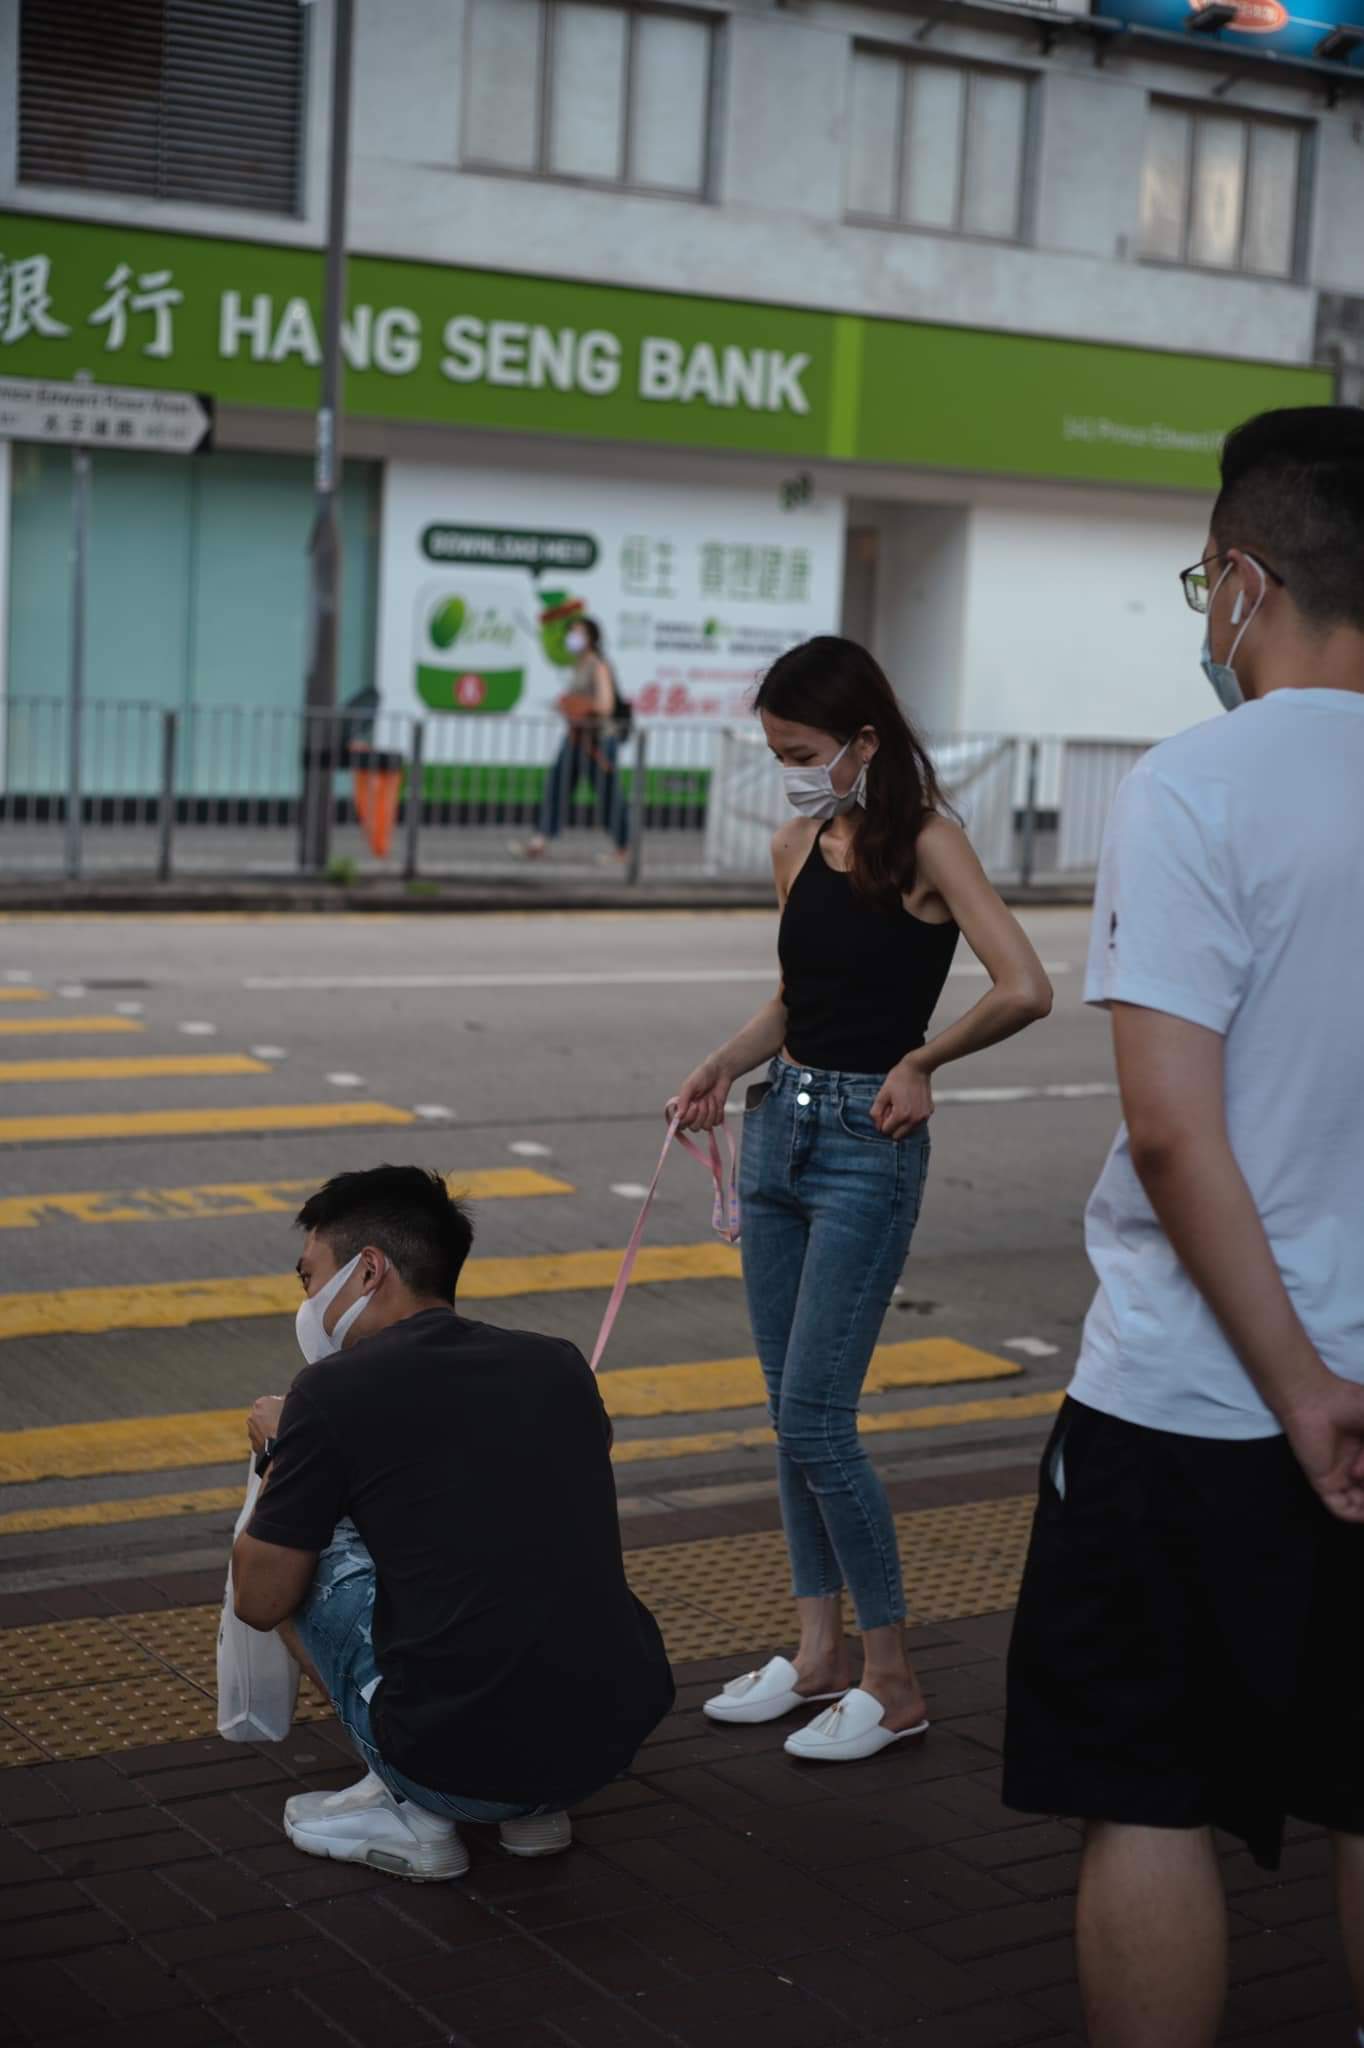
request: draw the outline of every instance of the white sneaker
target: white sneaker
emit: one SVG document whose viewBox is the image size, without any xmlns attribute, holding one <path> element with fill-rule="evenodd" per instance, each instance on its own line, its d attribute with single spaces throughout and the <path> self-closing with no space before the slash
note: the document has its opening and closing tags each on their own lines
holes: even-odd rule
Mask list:
<svg viewBox="0 0 1364 2048">
<path fill-rule="evenodd" d="M 359 1783 L 332 1793 L 308 1793 L 292 1796 L 284 1806 L 284 1828 L 293 1845 L 306 1853 L 347 1862 L 366 1864 L 412 1881 L 445 1881 L 465 1874 L 470 1858 L 453 1821 L 429 1813 L 409 1801 L 398 1803 L 375 1775 L 369 1772 Z"/>
<path fill-rule="evenodd" d="M 568 1814 L 561 1811 L 511 1820 L 500 1824 L 499 1831 L 501 1846 L 511 1855 L 528 1858 L 542 1857 L 560 1853 L 570 1847 L 573 1839 L 571 1823 Z"/>
</svg>

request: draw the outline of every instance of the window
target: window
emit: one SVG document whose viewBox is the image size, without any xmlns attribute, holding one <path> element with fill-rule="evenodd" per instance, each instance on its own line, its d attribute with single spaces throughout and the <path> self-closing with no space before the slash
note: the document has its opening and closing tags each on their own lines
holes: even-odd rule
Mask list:
<svg viewBox="0 0 1364 2048">
<path fill-rule="evenodd" d="M 695 196 L 705 188 L 712 59 L 712 24 L 696 14 L 603 4 L 597 0 L 470 0 L 466 49 L 463 158 L 471 165 Z"/>
<path fill-rule="evenodd" d="M 19 178 L 23 182 L 287 214 L 297 211 L 299 194 L 299 131 L 303 84 L 305 11 L 296 0 L 59 0 L 22 0 L 20 27 Z"/>
<path fill-rule="evenodd" d="M 1028 118 L 1028 81 L 1024 76 L 990 69 L 908 59 L 878 49 L 856 48 L 853 55 L 846 204 L 850 217 L 1013 240 L 1020 236 Z"/>
<path fill-rule="evenodd" d="M 1141 254 L 1148 259 L 1286 279 L 1296 272 L 1303 132 L 1289 123 L 1210 112 L 1158 101 L 1151 105 L 1141 196 Z"/>
</svg>

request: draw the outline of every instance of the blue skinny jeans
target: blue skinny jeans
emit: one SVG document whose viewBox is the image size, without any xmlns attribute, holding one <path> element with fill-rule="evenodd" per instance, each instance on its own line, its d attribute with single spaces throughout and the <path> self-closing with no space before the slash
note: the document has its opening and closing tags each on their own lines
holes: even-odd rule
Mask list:
<svg viewBox="0 0 1364 2048">
<path fill-rule="evenodd" d="M 745 1119 L 741 1171 L 743 1270 L 750 1318 L 777 1438 L 780 1497 L 796 1597 L 835 1595 L 847 1586 L 862 1630 L 901 1622 L 905 1605 L 894 1523 L 885 1493 L 858 1435 L 857 1420 L 862 1387 L 919 1213 L 930 1152 L 926 1126 L 897 1142 L 880 1135 L 869 1114 L 883 1077 L 803 1069 L 777 1059 Z"/>
</svg>

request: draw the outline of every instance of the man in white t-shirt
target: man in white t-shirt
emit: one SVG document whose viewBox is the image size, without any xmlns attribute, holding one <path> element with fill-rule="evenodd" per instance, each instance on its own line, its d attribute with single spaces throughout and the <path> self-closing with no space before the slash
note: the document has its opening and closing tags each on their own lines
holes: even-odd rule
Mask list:
<svg viewBox="0 0 1364 2048">
<path fill-rule="evenodd" d="M 1041 1495 L 1011 1649 L 1004 1796 L 1016 1808 L 1081 1815 L 1087 1823 L 1078 1908 L 1079 1969 L 1095 2048 L 1204 2048 L 1216 2039 L 1226 1985 L 1226 1913 L 1211 1829 L 1238 1833 L 1262 1866 L 1276 1868 L 1287 1817 L 1323 1826 L 1333 1835 L 1341 1920 L 1360 2012 L 1364 2014 L 1364 934 L 1364 411 L 1311 407 L 1262 415 L 1228 438 L 1209 543 L 1182 581 L 1191 607 L 1208 615 L 1203 667 L 1228 711 L 1150 751 L 1123 786 L 1110 823 L 1098 886 L 1086 998 L 1110 1009 L 1125 1120 L 1087 1209 L 1086 1242 L 1099 1282 L 1074 1380 L 1043 1462 Z"/>
</svg>

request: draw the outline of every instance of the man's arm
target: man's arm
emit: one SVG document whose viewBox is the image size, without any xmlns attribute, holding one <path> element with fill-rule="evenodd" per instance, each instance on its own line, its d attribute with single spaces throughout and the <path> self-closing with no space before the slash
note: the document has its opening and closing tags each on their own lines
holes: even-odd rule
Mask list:
<svg viewBox="0 0 1364 2048">
<path fill-rule="evenodd" d="M 261 1397 L 247 1417 L 247 1433 L 253 1449 L 259 1451 L 270 1436 L 277 1433 L 277 1447 L 258 1494 L 251 1522 L 233 1547 L 232 1574 L 235 1612 L 247 1625 L 266 1633 L 295 1614 L 309 1591 L 321 1551 L 346 1508 L 344 1479 L 321 1416 L 300 1388 L 306 1371 L 283 1402 L 277 1397 Z"/>
<path fill-rule="evenodd" d="M 251 1628 L 267 1633 L 295 1614 L 306 1596 L 315 1574 L 319 1551 L 299 1550 L 255 1538 L 247 1531 L 238 1538 L 233 1550 L 232 1575 L 235 1613 Z"/>
<path fill-rule="evenodd" d="M 1224 1040 L 1218 1032 L 1163 1012 L 1116 1001 L 1110 1003 L 1119 1078 L 1133 1164 L 1159 1221 L 1187 1272 L 1213 1311 L 1251 1379 L 1282 1425 L 1307 1476 L 1327 1507 L 1341 1519 L 1364 1524 L 1364 1389 L 1333 1374 L 1318 1356 L 1290 1300 L 1249 1188 L 1233 1153 L 1225 1118 Z"/>
</svg>

